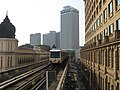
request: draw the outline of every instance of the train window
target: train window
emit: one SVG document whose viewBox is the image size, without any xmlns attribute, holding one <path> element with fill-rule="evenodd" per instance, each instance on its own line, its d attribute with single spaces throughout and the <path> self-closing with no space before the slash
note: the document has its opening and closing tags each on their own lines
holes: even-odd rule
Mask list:
<svg viewBox="0 0 120 90">
<path fill-rule="evenodd" d="M 60 56 L 60 52 L 51 52 L 51 58 L 59 58 Z"/>
</svg>

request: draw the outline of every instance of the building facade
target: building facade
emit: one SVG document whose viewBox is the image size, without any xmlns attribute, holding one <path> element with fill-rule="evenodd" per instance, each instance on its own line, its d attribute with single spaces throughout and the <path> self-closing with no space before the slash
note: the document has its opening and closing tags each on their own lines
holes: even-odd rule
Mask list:
<svg viewBox="0 0 120 90">
<path fill-rule="evenodd" d="M 37 45 L 41 45 L 41 33 L 34 33 L 36 34 L 31 34 L 30 37 L 30 45 L 34 45 L 32 46 Z"/>
<path fill-rule="evenodd" d="M 61 49 L 78 49 L 79 47 L 79 11 L 76 9 L 70 6 L 65 6 L 61 12 L 61 30 L 60 45 Z"/>
<path fill-rule="evenodd" d="M 23 65 L 27 65 L 27 64 L 40 62 L 42 60 L 48 58 L 48 52 L 43 50 L 35 49 L 21 48 L 18 47 L 18 41 L 15 37 L 15 31 L 16 31 L 15 27 L 10 21 L 7 15 L 6 15 L 5 19 L 3 21 L 0 25 L 0 71 L 3 71 L 7 69 L 18 67 Z"/>
<path fill-rule="evenodd" d="M 57 47 L 55 48 L 59 48 L 60 44 L 59 46 L 60 42 L 60 33 L 58 32 L 57 34 L 56 31 L 50 31 L 49 33 L 45 34 L 43 34 L 43 44 L 45 45 L 49 45 L 51 47 L 54 45 Z"/>
<path fill-rule="evenodd" d="M 60 48 L 60 32 L 57 32 L 56 35 L 56 48 Z"/>
<path fill-rule="evenodd" d="M 87 82 L 83 82 L 92 90 L 120 90 L 120 0 L 84 0 L 85 4 L 85 46 L 81 49 L 80 54 L 80 64 L 82 76 L 83 80 L 86 81 L 87 79 Z"/>
</svg>

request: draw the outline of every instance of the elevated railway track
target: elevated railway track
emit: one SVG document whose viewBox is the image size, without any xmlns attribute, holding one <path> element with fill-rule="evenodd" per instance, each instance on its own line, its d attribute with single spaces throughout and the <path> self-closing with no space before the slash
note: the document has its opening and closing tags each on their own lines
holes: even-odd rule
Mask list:
<svg viewBox="0 0 120 90">
<path fill-rule="evenodd" d="M 30 85 L 34 85 L 35 82 L 40 79 L 44 77 L 45 73 L 45 71 L 51 69 L 52 67 L 52 65 L 50 64 L 46 64 L 44 65 L 43 65 L 39 67 L 29 71 L 25 73 L 10 79 L 4 82 L 0 83 L 0 90 L 4 90 L 2 89 L 9 90 L 28 90 L 26 89 L 30 87 Z"/>
<path fill-rule="evenodd" d="M 26 65 L 22 66 L 13 68 L 2 72 L 0 72 L 0 83 L 1 83 L 14 77 L 24 73 L 31 70 L 36 68 L 49 62 L 47 61 L 49 60 L 43 60 L 35 63 L 33 63 Z"/>
</svg>

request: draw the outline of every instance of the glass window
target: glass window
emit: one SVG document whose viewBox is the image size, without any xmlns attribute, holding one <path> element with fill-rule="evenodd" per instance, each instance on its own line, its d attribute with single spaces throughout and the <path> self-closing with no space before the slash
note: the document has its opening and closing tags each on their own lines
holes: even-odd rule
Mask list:
<svg viewBox="0 0 120 90">
<path fill-rule="evenodd" d="M 99 19 L 101 20 L 99 21 L 101 25 L 102 23 L 102 15 L 100 15 Z"/>
<path fill-rule="evenodd" d="M 3 67 L 3 57 L 1 57 L 1 67 Z"/>
<path fill-rule="evenodd" d="M 111 24 L 109 27 L 109 34 L 112 35 L 114 30 L 114 24 Z"/>
<path fill-rule="evenodd" d="M 96 42 L 96 35 L 94 38 L 94 42 Z"/>
<path fill-rule="evenodd" d="M 51 52 L 51 58 L 60 58 L 60 52 Z"/>
<path fill-rule="evenodd" d="M 94 24 L 95 32 L 96 30 L 96 21 Z"/>
<path fill-rule="evenodd" d="M 106 29 L 108 28 L 104 29 L 104 36 L 108 36 L 108 29 Z"/>
<path fill-rule="evenodd" d="M 98 7 L 97 5 L 96 12 L 98 15 Z"/>
<path fill-rule="evenodd" d="M 107 2 L 105 1 L 107 0 L 103 0 L 103 3 Z"/>
<path fill-rule="evenodd" d="M 117 0 L 117 5 L 120 5 L 120 0 Z"/>
<path fill-rule="evenodd" d="M 101 0 L 99 3 L 99 8 L 101 11 L 102 5 Z"/>
<path fill-rule="evenodd" d="M 92 29 L 94 32 L 94 26 L 93 24 Z"/>
<path fill-rule="evenodd" d="M 118 19 L 117 22 L 117 30 L 120 30 L 120 19 Z"/>
<path fill-rule="evenodd" d="M 101 32 L 100 35 L 100 40 L 103 40 L 103 32 Z"/>
<path fill-rule="evenodd" d="M 112 13 L 113 11 L 113 7 L 112 2 L 110 2 L 109 7 L 109 13 Z"/>
<path fill-rule="evenodd" d="M 104 21 L 107 17 L 107 9 L 105 9 L 103 13 L 104 15 Z"/>
<path fill-rule="evenodd" d="M 118 49 L 118 59 L 120 63 L 120 48 L 120 46 Z M 118 68 L 120 71 L 120 64 L 119 62 L 118 64 Z M 119 90 L 119 89 L 118 88 L 118 90 Z"/>
</svg>

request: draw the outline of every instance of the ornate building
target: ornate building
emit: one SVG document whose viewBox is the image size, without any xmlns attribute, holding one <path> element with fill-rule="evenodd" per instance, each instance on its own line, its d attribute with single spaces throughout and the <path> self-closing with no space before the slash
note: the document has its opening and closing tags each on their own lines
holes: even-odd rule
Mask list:
<svg viewBox="0 0 120 90">
<path fill-rule="evenodd" d="M 45 58 L 43 59 L 47 58 L 48 52 L 43 50 L 36 49 L 32 50 L 34 49 L 27 49 L 29 48 L 24 49 L 22 48 L 18 48 L 18 41 L 15 37 L 15 31 L 16 31 L 15 27 L 10 21 L 8 17 L 8 15 L 6 15 L 5 19 L 3 21 L 0 25 L 0 70 L 3 70 L 8 69 L 14 67 L 16 67 L 22 65 L 28 64 L 34 62 L 32 63 L 37 62 L 38 62 L 42 59 Z"/>
<path fill-rule="evenodd" d="M 80 54 L 80 61 L 81 69 L 82 77 L 85 82 L 86 86 L 88 86 L 88 90 L 120 90 L 120 0 L 84 0 L 85 4 L 85 44 L 84 48 L 81 49 Z M 87 80 L 88 82 L 85 81 Z M 88 85 L 89 83 L 89 87 Z"/>
</svg>

